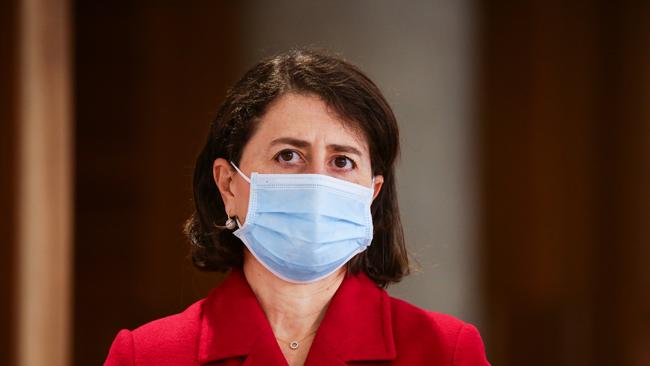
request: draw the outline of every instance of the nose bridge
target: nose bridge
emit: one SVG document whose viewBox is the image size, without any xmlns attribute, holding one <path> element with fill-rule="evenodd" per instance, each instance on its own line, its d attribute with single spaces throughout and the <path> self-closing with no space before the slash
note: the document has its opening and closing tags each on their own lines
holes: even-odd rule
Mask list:
<svg viewBox="0 0 650 366">
<path fill-rule="evenodd" d="M 325 163 L 321 160 L 317 161 L 313 161 L 309 163 L 306 173 L 313 174 L 327 174 Z"/>
<path fill-rule="evenodd" d="M 313 144 L 312 156 L 307 165 L 306 173 L 313 174 L 327 174 L 326 152 L 323 147 L 319 146 L 319 144 Z"/>
</svg>

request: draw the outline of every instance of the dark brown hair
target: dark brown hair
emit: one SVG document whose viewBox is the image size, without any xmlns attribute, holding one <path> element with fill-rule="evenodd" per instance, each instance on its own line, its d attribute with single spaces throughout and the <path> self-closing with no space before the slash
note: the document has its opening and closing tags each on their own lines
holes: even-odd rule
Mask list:
<svg viewBox="0 0 650 366">
<path fill-rule="evenodd" d="M 239 164 L 243 149 L 254 133 L 257 123 L 269 105 L 280 96 L 289 92 L 315 95 L 319 97 L 350 126 L 362 132 L 368 142 L 373 175 L 384 175 L 383 187 L 371 206 L 374 229 L 372 244 L 346 264 L 348 271 L 352 273 L 363 271 L 380 286 L 385 287 L 392 282 L 396 282 L 409 273 L 409 264 L 399 212 L 395 182 L 394 164 L 399 153 L 399 135 L 396 119 L 390 107 L 378 88 L 367 76 L 356 67 L 340 58 L 320 51 L 300 49 L 280 54 L 262 61 L 246 72 L 228 93 L 211 126 L 207 141 L 196 162 L 193 182 L 195 211 L 186 224 L 185 231 L 191 244 L 191 254 L 193 262 L 199 269 L 209 271 L 222 271 L 241 266 L 243 261 L 243 244 L 231 231 L 222 227 L 227 218 L 224 205 L 213 178 L 213 163 L 216 158 L 222 158 Z"/>
</svg>

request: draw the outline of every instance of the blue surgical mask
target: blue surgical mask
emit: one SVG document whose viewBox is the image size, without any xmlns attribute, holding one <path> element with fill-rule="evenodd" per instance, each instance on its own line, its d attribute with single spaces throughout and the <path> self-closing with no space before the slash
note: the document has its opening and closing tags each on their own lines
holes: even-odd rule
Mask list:
<svg viewBox="0 0 650 366">
<path fill-rule="evenodd" d="M 373 235 L 373 226 L 370 208 L 372 201 L 373 189 L 325 175 L 315 174 L 266 174 L 252 173 L 250 179 L 231 162 L 240 175 L 250 184 L 249 204 L 246 219 L 243 226 L 237 221 L 240 228 L 233 232 L 247 247 L 260 263 L 277 276 L 287 281 L 297 283 L 306 283 L 316 281 L 333 273 L 344 265 L 353 257 L 364 250 L 370 245 Z"/>
</svg>

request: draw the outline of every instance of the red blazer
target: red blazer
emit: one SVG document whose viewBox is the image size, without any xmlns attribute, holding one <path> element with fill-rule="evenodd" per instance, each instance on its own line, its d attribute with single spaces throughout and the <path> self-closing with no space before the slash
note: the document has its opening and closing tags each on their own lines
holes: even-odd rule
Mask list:
<svg viewBox="0 0 650 366">
<path fill-rule="evenodd" d="M 449 316 L 420 309 L 406 302 L 391 297 L 364 274 L 346 277 L 332 299 L 311 346 L 305 366 L 327 366 L 346 365 L 357 361 L 374 362 L 384 365 L 410 365 L 489 366 L 480 335 L 475 327 Z M 131 331 L 121 330 L 112 344 L 105 366 L 128 365 L 261 365 L 287 365 L 266 318 L 241 270 L 233 270 L 226 280 L 204 299 L 197 302 L 181 313 L 151 322 Z"/>
</svg>

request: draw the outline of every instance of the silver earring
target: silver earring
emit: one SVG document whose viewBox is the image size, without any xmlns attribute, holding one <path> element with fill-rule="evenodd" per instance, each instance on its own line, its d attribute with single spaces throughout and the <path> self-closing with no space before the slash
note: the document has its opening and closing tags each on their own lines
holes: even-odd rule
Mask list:
<svg viewBox="0 0 650 366">
<path fill-rule="evenodd" d="M 225 226 L 227 229 L 232 230 L 236 228 L 237 227 L 237 223 L 236 222 L 233 218 L 229 217 L 228 216 L 227 222 L 226 220 Z"/>
</svg>

